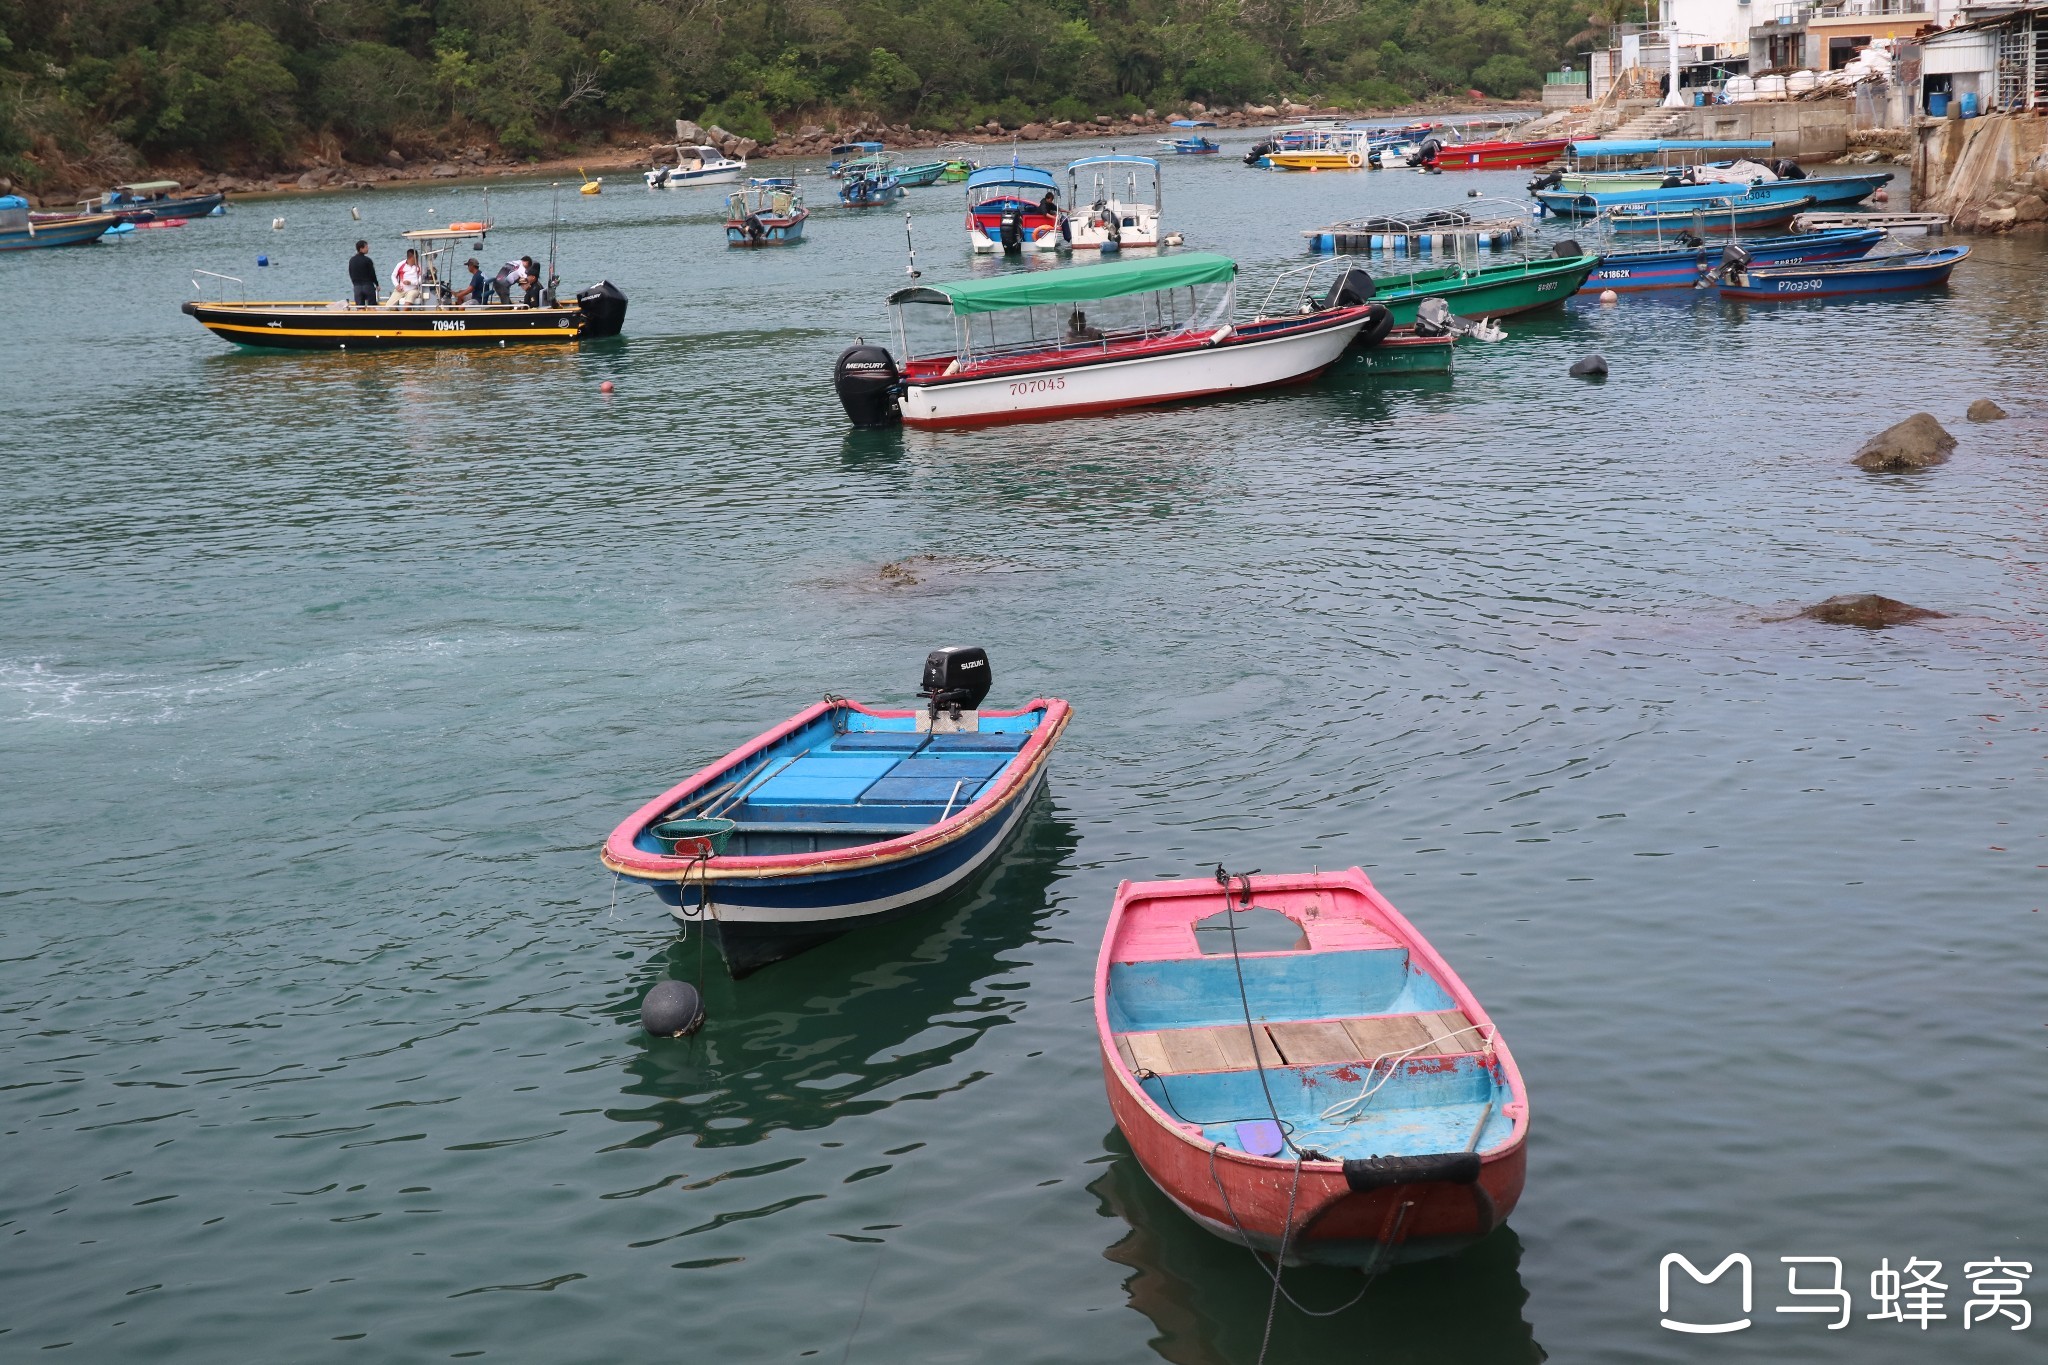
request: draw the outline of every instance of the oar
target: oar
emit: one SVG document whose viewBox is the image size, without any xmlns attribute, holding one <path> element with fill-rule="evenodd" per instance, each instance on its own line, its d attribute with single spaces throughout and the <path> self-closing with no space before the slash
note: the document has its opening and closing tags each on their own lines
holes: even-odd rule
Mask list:
<svg viewBox="0 0 2048 1365">
<path fill-rule="evenodd" d="M 810 752 L 809 748 L 789 758 L 769 772 L 766 764 L 742 789 L 718 804 L 715 808 L 706 810 L 702 818 L 717 818 L 725 811 L 733 808 L 772 777 L 781 773 Z"/>
<path fill-rule="evenodd" d="M 1475 1152 L 1483 1132 L 1490 1120 L 1494 1106 L 1493 1098 L 1489 1098 L 1477 1123 L 1471 1133 L 1463 1150 L 1467 1153 Z"/>
<path fill-rule="evenodd" d="M 948 818 L 961 788 L 964 784 L 964 778 L 956 782 L 941 818 L 941 823 Z"/>
</svg>

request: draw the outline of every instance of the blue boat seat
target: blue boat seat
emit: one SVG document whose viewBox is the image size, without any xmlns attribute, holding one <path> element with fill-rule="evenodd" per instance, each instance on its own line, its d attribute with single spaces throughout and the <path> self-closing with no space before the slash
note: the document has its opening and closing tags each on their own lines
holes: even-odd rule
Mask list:
<svg viewBox="0 0 2048 1365">
<path fill-rule="evenodd" d="M 955 811 L 970 803 L 987 782 L 986 778 L 962 774 L 948 776 L 918 777 L 886 777 L 874 783 L 861 793 L 860 804 L 925 805 L 942 809 L 950 800 Z"/>
<path fill-rule="evenodd" d="M 955 756 L 936 757 L 925 755 L 900 760 L 887 774 L 892 779 L 946 778 L 949 782 L 964 778 L 985 780 L 1000 771 L 1009 761 L 1005 755 L 968 753 Z"/>
<path fill-rule="evenodd" d="M 829 751 L 808 753 L 750 792 L 745 804 L 752 806 L 852 804 L 879 778 L 900 762 L 898 753 L 838 753 Z"/>
<path fill-rule="evenodd" d="M 853 731 L 838 735 L 832 740 L 831 749 L 834 752 L 878 751 L 898 752 L 908 755 L 921 749 L 930 737 L 926 734 L 910 731 Z"/>
<path fill-rule="evenodd" d="M 925 752 L 927 756 L 967 752 L 993 751 L 1017 752 L 1032 738 L 1030 732 L 1004 732 L 984 731 L 969 733 L 951 733 L 931 736 L 929 745 Z"/>
</svg>

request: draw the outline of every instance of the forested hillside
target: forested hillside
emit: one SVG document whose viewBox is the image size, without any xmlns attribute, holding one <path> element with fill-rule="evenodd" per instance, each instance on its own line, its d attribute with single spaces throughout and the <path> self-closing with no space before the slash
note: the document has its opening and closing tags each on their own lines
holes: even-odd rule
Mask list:
<svg viewBox="0 0 2048 1365">
<path fill-rule="evenodd" d="M 1588 0 L 0 0 L 0 173 L 34 181 L 56 163 L 192 159 L 210 167 L 284 165 L 309 138 L 329 134 L 360 158 L 453 135 L 488 136 L 513 154 L 540 153 L 609 132 L 659 130 L 680 114 L 766 141 L 771 127 L 857 112 L 934 128 L 1124 112 L 1191 99 L 1234 103 L 1290 96 L 1370 109 L 1473 88 L 1504 97 L 1531 90 L 1587 21 Z"/>
</svg>

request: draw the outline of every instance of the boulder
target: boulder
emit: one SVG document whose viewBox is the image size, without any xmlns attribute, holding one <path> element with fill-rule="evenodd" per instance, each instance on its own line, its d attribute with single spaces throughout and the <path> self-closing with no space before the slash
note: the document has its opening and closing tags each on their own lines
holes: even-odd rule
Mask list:
<svg viewBox="0 0 2048 1365">
<path fill-rule="evenodd" d="M 2002 420 L 2009 415 L 1992 400 L 1986 398 L 1973 401 L 1969 406 L 1966 413 L 1967 420 L 1978 423 Z"/>
<path fill-rule="evenodd" d="M 1043 124 L 1035 123 L 1025 123 L 1018 131 L 1018 136 L 1021 140 L 1034 141 L 1044 139 L 1048 134 L 1048 130 Z"/>
<path fill-rule="evenodd" d="M 430 173 L 433 178 L 456 178 L 461 174 L 456 166 L 448 163 L 435 164 Z"/>
<path fill-rule="evenodd" d="M 1206 108 L 1201 102 L 1190 102 L 1187 107 L 1190 113 L 1197 115 L 1207 112 Z"/>
<path fill-rule="evenodd" d="M 1884 472 L 1915 470 L 1944 462 L 1957 445 L 1956 441 L 1930 413 L 1916 413 L 1873 437 L 1853 456 L 1853 463 L 1867 471 Z"/>
<path fill-rule="evenodd" d="M 2004 207 L 1986 210 L 1978 215 L 1976 226 L 1978 231 L 1996 231 L 2010 228 L 2017 220 L 2017 209 L 2013 207 Z"/>
<path fill-rule="evenodd" d="M 394 148 L 387 152 L 385 159 L 388 165 L 395 167 L 403 167 L 406 163 L 405 158 L 401 152 Z"/>
<path fill-rule="evenodd" d="M 1112 124 L 1113 120 L 1112 117 L 1106 114 L 1100 114 L 1094 117 L 1093 121 L 1096 125 L 1106 127 Z"/>
<path fill-rule="evenodd" d="M 759 149 L 759 144 L 751 138 L 740 137 L 734 139 L 727 154 L 739 160 L 745 160 Z"/>
<path fill-rule="evenodd" d="M 2039 223 L 2048 220 L 2048 200 L 2037 194 L 2028 194 L 2020 199 L 2014 206 L 2016 223 L 2023 224 Z"/>
<path fill-rule="evenodd" d="M 1946 619 L 1946 613 L 1916 607 L 1898 600 L 1874 594 L 1838 595 L 1800 611 L 1792 619 L 1804 619 L 1877 631 L 1895 625 L 1927 620 Z"/>
<path fill-rule="evenodd" d="M 676 140 L 680 143 L 700 144 L 708 141 L 705 131 L 702 127 L 693 121 L 685 119 L 678 119 L 675 124 L 676 132 Z"/>
<path fill-rule="evenodd" d="M 828 130 L 818 125 L 805 125 L 799 129 L 795 135 L 798 140 L 805 140 L 823 138 Z"/>
<path fill-rule="evenodd" d="M 1569 370 L 1570 376 L 1581 378 L 1604 378 L 1609 372 L 1608 364 L 1603 357 L 1597 354 L 1591 354 L 1573 363 Z"/>
</svg>

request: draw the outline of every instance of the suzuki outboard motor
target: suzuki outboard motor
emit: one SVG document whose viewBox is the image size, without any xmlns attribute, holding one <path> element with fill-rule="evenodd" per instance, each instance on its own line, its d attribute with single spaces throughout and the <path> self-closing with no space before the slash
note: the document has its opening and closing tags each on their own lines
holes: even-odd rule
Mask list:
<svg viewBox="0 0 2048 1365">
<path fill-rule="evenodd" d="M 1336 278 L 1320 303 L 1320 309 L 1356 306 L 1371 301 L 1376 291 L 1376 283 L 1371 275 L 1362 268 L 1351 266 L 1343 270 Z"/>
<path fill-rule="evenodd" d="M 1744 281 L 1746 268 L 1752 261 L 1751 254 L 1737 242 L 1730 242 L 1725 246 L 1719 262 L 1709 276 L 1740 286 Z"/>
<path fill-rule="evenodd" d="M 936 718 L 944 710 L 957 720 L 961 710 L 977 710 L 992 686 L 992 675 L 986 651 L 979 647 L 955 647 L 938 648 L 930 652 L 925 662 L 919 695 L 929 699 L 929 713 Z"/>
<path fill-rule="evenodd" d="M 838 396 L 852 424 L 858 428 L 879 428 L 895 425 L 901 418 L 898 396 L 901 388 L 901 376 L 890 352 L 886 348 L 861 341 L 842 352 L 835 363 L 833 379 Z"/>
<path fill-rule="evenodd" d="M 1002 250 L 1006 253 L 1017 253 L 1021 251 L 1024 238 L 1024 230 L 1021 211 L 1015 208 L 1009 208 L 1002 213 L 998 228 L 998 237 Z"/>
<path fill-rule="evenodd" d="M 628 301 L 625 295 L 607 280 L 574 295 L 584 320 L 578 335 L 584 338 L 602 338 L 618 336 L 622 328 Z"/>
</svg>

